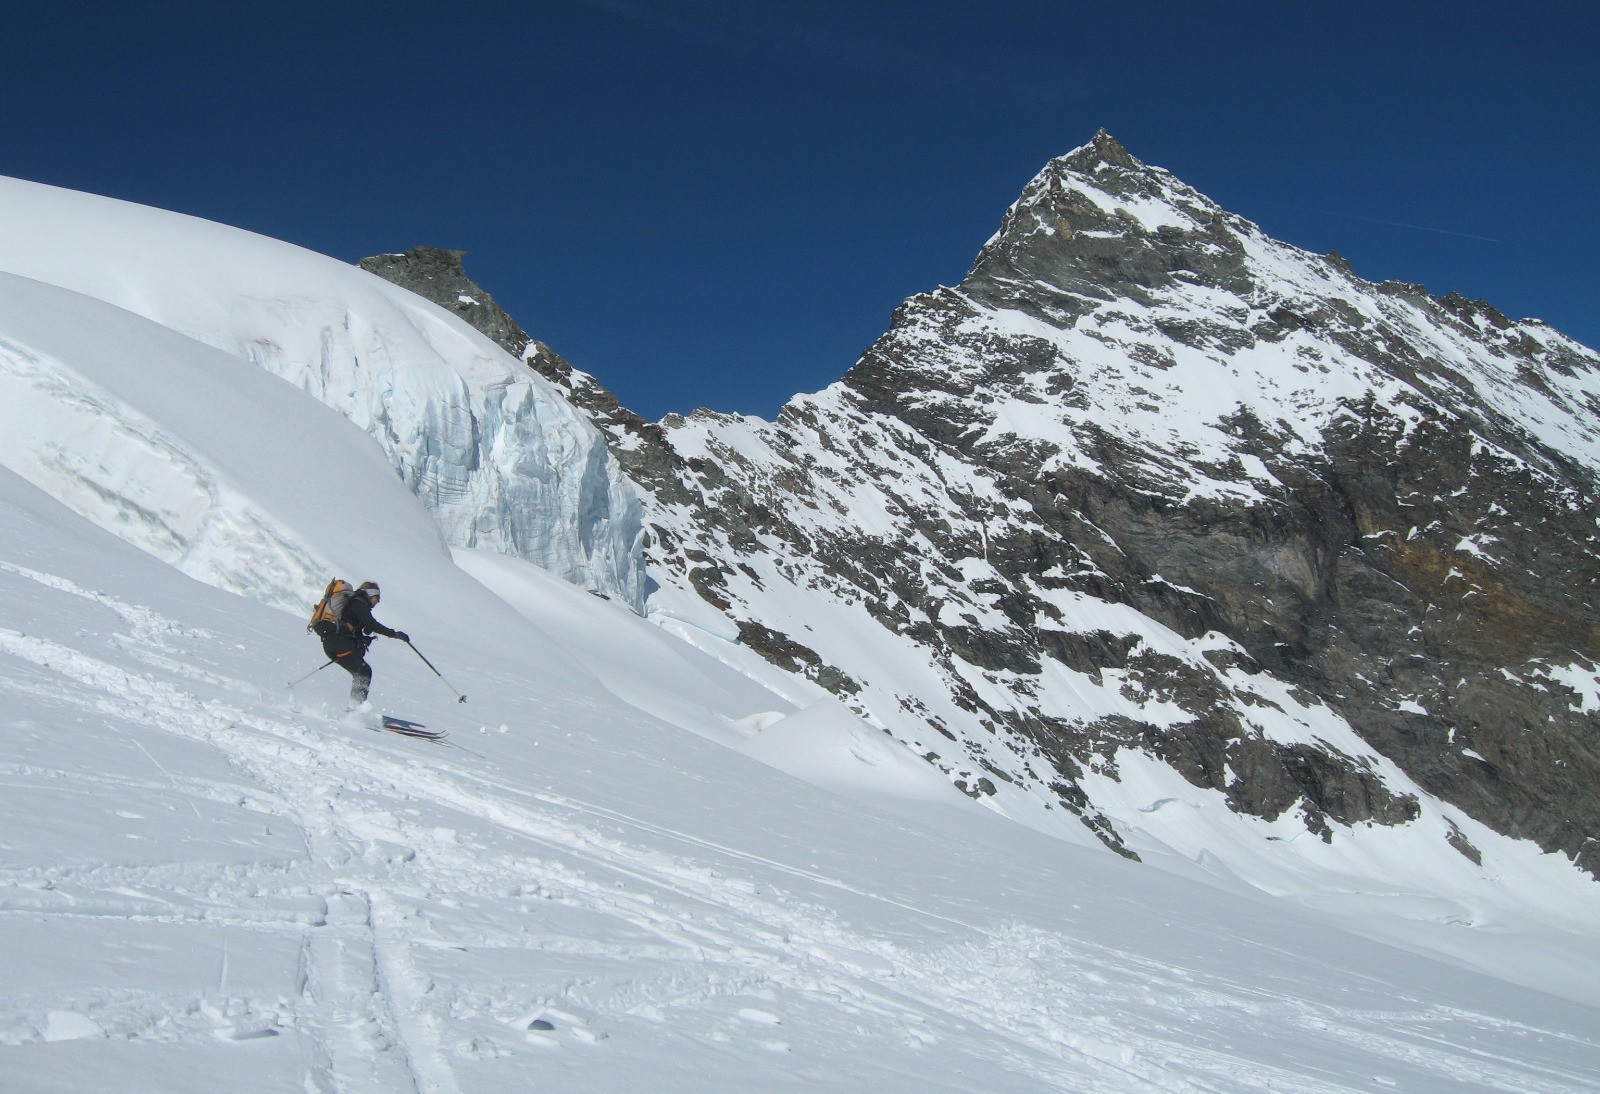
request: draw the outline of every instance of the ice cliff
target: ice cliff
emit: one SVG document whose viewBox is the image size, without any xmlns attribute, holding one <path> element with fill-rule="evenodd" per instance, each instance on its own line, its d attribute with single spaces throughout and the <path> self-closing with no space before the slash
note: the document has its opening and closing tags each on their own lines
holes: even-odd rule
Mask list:
<svg viewBox="0 0 1600 1094">
<path fill-rule="evenodd" d="M 0 179 L 0 270 L 97 298 L 266 369 L 346 416 L 376 440 L 396 472 L 429 509 L 448 544 L 517 555 L 572 581 L 642 609 L 645 592 L 640 504 L 595 427 L 546 380 L 456 317 L 360 269 L 282 242 L 182 215 L 13 179 Z M 323 472 L 336 482 L 341 468 L 329 465 Z"/>
</svg>

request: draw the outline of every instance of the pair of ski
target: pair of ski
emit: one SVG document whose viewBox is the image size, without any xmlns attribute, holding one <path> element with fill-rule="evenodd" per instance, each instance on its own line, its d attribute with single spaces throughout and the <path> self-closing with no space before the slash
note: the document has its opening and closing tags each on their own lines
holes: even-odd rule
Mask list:
<svg viewBox="0 0 1600 1094">
<path fill-rule="evenodd" d="M 386 730 L 401 735 L 428 740 L 441 740 L 446 737 L 448 731 L 431 729 L 421 723 L 391 716 L 383 715 L 381 721 L 381 727 Z"/>
</svg>

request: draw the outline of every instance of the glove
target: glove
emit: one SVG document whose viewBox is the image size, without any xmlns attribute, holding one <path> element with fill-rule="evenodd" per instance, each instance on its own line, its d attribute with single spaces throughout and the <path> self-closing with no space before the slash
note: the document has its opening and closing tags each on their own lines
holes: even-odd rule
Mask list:
<svg viewBox="0 0 1600 1094">
<path fill-rule="evenodd" d="M 400 631 L 394 632 L 394 638 L 405 643 L 409 644 L 410 641 L 409 636 L 406 632 Z"/>
</svg>

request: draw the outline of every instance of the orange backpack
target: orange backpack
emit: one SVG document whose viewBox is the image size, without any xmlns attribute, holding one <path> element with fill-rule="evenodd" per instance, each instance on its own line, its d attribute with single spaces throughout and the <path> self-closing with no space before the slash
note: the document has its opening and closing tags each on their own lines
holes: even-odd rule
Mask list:
<svg viewBox="0 0 1600 1094">
<path fill-rule="evenodd" d="M 342 613 L 354 588 L 344 579 L 334 578 L 328 585 L 322 598 L 314 607 L 307 629 L 326 639 L 336 633 L 342 622 Z"/>
</svg>

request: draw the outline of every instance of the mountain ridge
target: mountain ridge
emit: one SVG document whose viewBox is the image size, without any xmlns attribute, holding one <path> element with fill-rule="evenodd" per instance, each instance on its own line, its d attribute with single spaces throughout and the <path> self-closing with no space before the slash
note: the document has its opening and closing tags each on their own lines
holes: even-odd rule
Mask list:
<svg viewBox="0 0 1600 1094">
<path fill-rule="evenodd" d="M 533 361 L 597 419 L 649 503 L 651 573 L 731 615 L 745 644 L 827 687 L 981 797 L 1002 789 L 1076 814 L 1108 845 L 1128 853 L 1138 807 L 1094 804 L 1146 759 L 1165 765 L 1242 816 L 1294 823 L 1330 842 L 1367 826 L 1428 823 L 1468 861 L 1481 854 L 1463 834 L 1465 816 L 1598 869 L 1600 820 L 1582 788 L 1600 776 L 1590 695 L 1600 639 L 1593 623 L 1596 467 L 1600 465 L 1600 358 L 1539 322 L 1511 322 L 1491 306 L 1397 282 L 1365 283 L 1342 260 L 1279 244 L 1161 169 L 1144 165 L 1103 129 L 1086 145 L 1050 162 L 1025 189 L 960 285 L 914 296 L 897 310 L 887 333 L 830 389 L 790 401 L 772 422 L 702 411 L 643 424 L 585 373 Z M 863 680 L 824 618 L 926 657 L 929 669 L 914 687 Z"/>
</svg>

